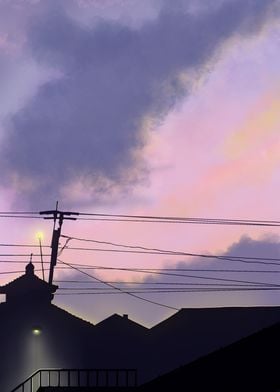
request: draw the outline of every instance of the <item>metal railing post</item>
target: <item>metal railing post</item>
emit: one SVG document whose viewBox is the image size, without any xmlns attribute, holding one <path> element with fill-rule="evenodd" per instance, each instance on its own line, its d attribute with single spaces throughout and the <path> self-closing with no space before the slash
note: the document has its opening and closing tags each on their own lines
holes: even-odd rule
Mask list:
<svg viewBox="0 0 280 392">
<path fill-rule="evenodd" d="M 96 370 L 96 386 L 99 386 L 99 372 L 100 371 Z"/>
<path fill-rule="evenodd" d="M 106 370 L 105 373 L 106 383 L 106 387 L 108 387 L 109 383 L 109 377 L 108 370 Z"/>
<path fill-rule="evenodd" d="M 78 379 L 78 387 L 82 386 L 80 384 L 80 370 L 78 369 L 77 371 L 78 375 L 77 373 Z"/>
</svg>

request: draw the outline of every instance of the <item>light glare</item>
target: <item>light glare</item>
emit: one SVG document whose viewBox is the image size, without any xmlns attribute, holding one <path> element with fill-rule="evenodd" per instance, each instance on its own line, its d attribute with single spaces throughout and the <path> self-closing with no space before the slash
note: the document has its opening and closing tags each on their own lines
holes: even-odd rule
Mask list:
<svg viewBox="0 0 280 392">
<path fill-rule="evenodd" d="M 36 237 L 38 240 L 42 240 L 44 235 L 43 236 L 43 232 L 40 231 L 36 233 Z"/>
<path fill-rule="evenodd" d="M 39 336 L 41 333 L 41 329 L 37 328 L 33 328 L 32 333 L 34 334 L 32 335 Z"/>
</svg>

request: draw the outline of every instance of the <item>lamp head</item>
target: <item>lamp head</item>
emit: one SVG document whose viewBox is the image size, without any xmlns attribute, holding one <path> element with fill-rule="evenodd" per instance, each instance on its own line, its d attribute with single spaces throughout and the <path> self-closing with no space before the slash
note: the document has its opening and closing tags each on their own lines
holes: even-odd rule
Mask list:
<svg viewBox="0 0 280 392">
<path fill-rule="evenodd" d="M 35 326 L 32 328 L 32 332 L 34 336 L 38 336 L 41 335 L 42 331 L 41 327 L 37 326 Z"/>
</svg>

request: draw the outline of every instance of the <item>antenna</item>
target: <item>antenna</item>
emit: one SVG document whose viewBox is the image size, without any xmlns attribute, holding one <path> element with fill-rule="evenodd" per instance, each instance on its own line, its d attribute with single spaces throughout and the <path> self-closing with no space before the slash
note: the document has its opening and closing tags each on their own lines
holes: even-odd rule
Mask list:
<svg viewBox="0 0 280 392">
<path fill-rule="evenodd" d="M 79 215 L 79 213 L 77 212 L 61 211 L 58 210 L 58 201 L 56 204 L 56 209 L 54 210 L 42 211 L 41 210 L 40 215 L 53 215 L 49 217 L 48 216 L 43 218 L 46 219 L 53 219 L 54 222 L 52 239 L 51 246 L 52 251 L 51 252 L 50 268 L 49 275 L 49 284 L 52 285 L 53 280 L 54 268 L 57 262 L 58 249 L 59 245 L 59 241 L 61 233 L 61 230 L 64 219 L 69 220 L 74 220 L 78 219 L 70 216 L 73 215 Z M 56 229 L 56 225 L 58 219 L 58 226 Z"/>
</svg>

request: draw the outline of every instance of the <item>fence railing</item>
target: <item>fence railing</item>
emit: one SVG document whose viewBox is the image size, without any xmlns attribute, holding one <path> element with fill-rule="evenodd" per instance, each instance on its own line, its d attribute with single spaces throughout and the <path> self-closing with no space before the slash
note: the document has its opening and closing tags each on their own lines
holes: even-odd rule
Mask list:
<svg viewBox="0 0 280 392">
<path fill-rule="evenodd" d="M 41 387 L 137 387 L 137 369 L 39 369 L 32 374 L 24 381 L 10 392 L 36 392 Z"/>
</svg>

